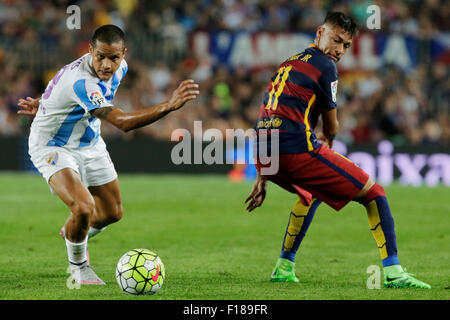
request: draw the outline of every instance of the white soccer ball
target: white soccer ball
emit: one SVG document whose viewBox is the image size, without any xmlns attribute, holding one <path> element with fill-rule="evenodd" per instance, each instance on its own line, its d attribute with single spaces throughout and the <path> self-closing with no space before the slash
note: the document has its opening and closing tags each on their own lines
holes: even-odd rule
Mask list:
<svg viewBox="0 0 450 320">
<path fill-rule="evenodd" d="M 147 249 L 133 249 L 124 254 L 119 260 L 116 269 L 116 279 L 120 287 L 125 293 L 137 295 L 149 294 L 153 294 L 162 288 L 165 277 L 165 270 L 164 265 L 157 254 Z"/>
</svg>

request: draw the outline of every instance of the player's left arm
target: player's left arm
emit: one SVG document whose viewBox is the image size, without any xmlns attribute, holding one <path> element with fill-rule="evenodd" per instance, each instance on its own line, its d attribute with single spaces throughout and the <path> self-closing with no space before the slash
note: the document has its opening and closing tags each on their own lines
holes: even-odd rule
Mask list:
<svg viewBox="0 0 450 320">
<path fill-rule="evenodd" d="M 323 121 L 322 131 L 323 135 L 326 140 L 328 146 L 331 148 L 333 145 L 334 140 L 339 131 L 339 123 L 337 117 L 337 110 L 338 109 L 335 108 L 325 111 L 322 112 L 322 123 Z"/>
<path fill-rule="evenodd" d="M 193 80 L 189 79 L 182 82 L 179 86 L 173 93 L 170 99 L 160 104 L 133 112 L 126 113 L 118 107 L 108 106 L 97 108 L 90 111 L 92 115 L 105 120 L 120 129 L 126 132 L 148 125 L 158 120 L 171 112 L 179 109 L 187 102 L 196 98 L 199 93 L 198 86 Z"/>
</svg>

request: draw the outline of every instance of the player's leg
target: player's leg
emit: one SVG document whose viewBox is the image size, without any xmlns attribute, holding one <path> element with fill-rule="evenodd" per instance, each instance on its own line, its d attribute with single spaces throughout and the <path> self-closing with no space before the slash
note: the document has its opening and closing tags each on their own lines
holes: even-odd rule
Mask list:
<svg viewBox="0 0 450 320">
<path fill-rule="evenodd" d="M 89 221 L 95 210 L 95 202 L 88 190 L 83 184 L 78 173 L 71 168 L 65 168 L 50 176 L 49 183 L 52 189 L 67 206 L 71 213 L 65 224 L 65 238 L 67 249 L 69 263 L 73 279 L 81 284 L 105 284 L 92 270 L 87 260 L 87 234 L 89 226 Z"/>
<path fill-rule="evenodd" d="M 271 274 L 270 280 L 274 282 L 299 282 L 295 274 L 295 256 L 298 249 L 314 216 L 314 214 L 321 201 L 317 199 L 313 199 L 311 194 L 297 185 L 292 184 L 285 176 L 278 174 L 267 176 L 268 180 L 276 184 L 282 188 L 298 196 L 298 199 L 290 213 L 288 225 L 286 229 L 280 256 Z M 260 167 L 260 163 L 256 163 L 257 171 Z"/>
<path fill-rule="evenodd" d="M 326 147 L 322 147 L 314 158 L 324 164 L 324 169 L 321 175 L 329 178 L 328 187 L 322 190 L 315 190 L 325 192 L 317 196 L 337 209 L 341 208 L 346 205 L 350 198 L 361 203 L 365 206 L 368 216 L 370 228 L 373 236 L 378 246 L 384 269 L 385 277 L 385 286 L 390 287 L 413 287 L 430 288 L 430 286 L 414 278 L 401 267 L 398 259 L 396 237 L 394 222 L 384 189 L 351 161 L 343 156 L 333 151 Z M 308 190 L 314 195 L 315 192 Z M 328 195 L 333 193 L 334 197 Z M 333 176 L 333 172 L 338 174 Z M 315 169 L 320 172 L 319 168 Z"/>
<path fill-rule="evenodd" d="M 87 187 L 95 203 L 95 209 L 89 221 L 89 228 L 87 234 L 89 240 L 106 229 L 109 224 L 119 221 L 121 218 L 123 213 L 120 190 L 117 177 L 116 179 L 104 185 Z M 62 227 L 61 234 L 64 238 L 65 232 L 65 227 Z"/>
<path fill-rule="evenodd" d="M 416 279 L 409 274 L 401 266 L 397 254 L 397 246 L 394 222 L 384 188 L 370 178 L 369 180 L 355 200 L 364 205 L 367 211 L 370 229 L 378 247 L 382 261 L 384 272 L 384 283 L 385 287 L 409 287 L 432 288 L 428 284 Z"/>
<path fill-rule="evenodd" d="M 388 277 L 384 286 L 421 287 L 428 288 L 429 286 L 413 278 L 402 269 L 398 263 L 396 240 L 393 220 L 384 189 L 373 181 L 368 175 L 351 161 L 326 147 L 323 146 L 308 154 L 292 155 L 283 155 L 280 159 L 280 171 L 292 184 L 300 186 L 338 211 L 352 200 L 362 201 L 366 208 L 374 237 L 378 244 L 385 268 L 385 276 L 391 274 L 396 276 Z M 388 279 L 398 280 L 395 284 Z"/>
<path fill-rule="evenodd" d="M 94 201 L 95 206 L 95 210 L 91 218 L 88 233 L 88 238 L 90 239 L 105 229 L 107 225 L 119 221 L 122 216 L 122 205 L 119 184 L 116 171 L 110 157 L 105 144 L 101 138 L 100 138 L 97 144 L 90 148 L 78 151 L 78 155 L 82 162 L 83 182 L 87 187 Z"/>
<path fill-rule="evenodd" d="M 369 179 L 362 191 L 355 197 L 355 201 L 360 202 L 366 209 L 368 216 L 370 229 L 378 247 L 382 261 L 383 267 L 399 264 L 397 253 L 397 246 L 394 222 L 386 196 L 384 188 L 379 184 L 374 182 L 373 179 Z"/>
<path fill-rule="evenodd" d="M 289 222 L 288 223 L 283 241 L 282 249 L 280 257 L 295 262 L 296 253 L 311 223 L 317 209 L 321 202 L 320 200 L 314 198 L 309 206 L 306 205 L 299 199 L 294 206 L 290 214 Z"/>
<path fill-rule="evenodd" d="M 339 210 L 352 200 L 356 200 L 366 205 L 372 232 L 378 245 L 384 266 L 394 264 L 398 264 L 396 240 L 393 221 L 385 195 L 384 190 L 369 177 L 370 176 L 357 166 L 350 160 L 343 156 L 331 150 L 327 146 L 323 146 L 310 155 L 311 159 L 304 161 L 308 164 L 306 169 L 298 170 L 299 180 L 294 182 L 308 191 L 314 196 L 320 199 L 335 209 Z M 376 203 L 380 204 L 378 206 L 374 205 Z M 371 201 L 377 199 L 377 201 Z"/>
<path fill-rule="evenodd" d="M 71 213 L 65 224 L 65 238 L 74 242 L 80 242 L 85 240 L 89 226 L 89 221 L 95 210 L 95 203 L 88 189 L 81 182 L 79 174 L 72 169 L 66 168 L 54 173 L 49 180 L 49 185 L 56 194 L 68 207 Z"/>
<path fill-rule="evenodd" d="M 90 221 L 90 227 L 89 232 L 91 237 L 103 230 L 110 224 L 118 221 L 122 218 L 123 212 L 120 189 L 117 177 L 115 180 L 100 186 L 92 186 L 88 188 L 95 202 L 95 213 Z"/>
<path fill-rule="evenodd" d="M 321 202 L 319 199 L 313 199 L 309 205 L 304 204 L 300 197 L 291 211 L 282 246 L 281 254 L 273 271 L 271 277 L 271 281 L 278 282 L 300 282 L 295 275 L 295 259 L 296 253 L 303 239 L 304 238 L 316 211 Z"/>
<path fill-rule="evenodd" d="M 315 158 L 325 165 L 329 169 L 324 171 L 323 175 L 327 174 L 333 183 L 328 182 L 331 188 L 322 190 L 327 192 L 319 197 L 325 201 L 330 201 L 330 204 L 336 209 L 342 208 L 348 201 L 350 196 L 352 200 L 360 202 L 365 206 L 368 216 L 369 223 L 372 234 L 378 246 L 384 270 L 386 287 L 413 287 L 430 288 L 430 286 L 414 278 L 403 269 L 398 261 L 396 237 L 394 222 L 384 188 L 377 183 L 366 174 L 363 170 L 358 167 L 350 160 L 326 147 L 322 147 L 319 151 Z M 328 196 L 330 192 L 339 198 L 334 200 Z M 333 172 L 337 173 L 337 176 L 333 176 Z M 338 200 L 342 197 L 342 201 Z"/>
</svg>

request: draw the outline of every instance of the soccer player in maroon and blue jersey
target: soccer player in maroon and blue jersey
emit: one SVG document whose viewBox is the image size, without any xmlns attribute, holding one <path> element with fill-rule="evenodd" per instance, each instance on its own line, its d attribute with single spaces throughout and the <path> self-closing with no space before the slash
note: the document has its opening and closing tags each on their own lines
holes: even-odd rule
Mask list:
<svg viewBox="0 0 450 320">
<path fill-rule="evenodd" d="M 267 87 L 256 125 L 256 131 L 267 130 L 270 141 L 272 130 L 279 129 L 279 171 L 272 175 L 261 174 L 264 163 L 257 158 L 256 165 L 258 175 L 250 195 L 245 200 L 249 212 L 260 206 L 265 198 L 267 181 L 271 181 L 290 192 L 297 194 L 299 198 L 291 212 L 283 243 L 282 251 L 271 277 L 271 281 L 288 282 L 298 282 L 295 272 L 295 254 L 312 220 L 317 208 L 322 201 L 338 211 L 352 200 L 361 203 L 366 209 L 371 231 L 378 246 L 384 270 L 384 287 L 409 287 L 432 288 L 427 284 L 414 278 L 399 264 L 394 223 L 384 189 L 367 174 L 347 158 L 331 150 L 333 141 L 339 130 L 339 124 L 337 119 L 336 98 L 338 79 L 336 64 L 350 47 L 357 32 L 357 26 L 351 18 L 340 12 L 331 12 L 327 16 L 323 24 L 317 28 L 315 41 L 304 51 L 291 57 L 281 64 Z M 323 127 L 320 137 L 315 136 L 314 129 L 321 116 Z"/>
</svg>

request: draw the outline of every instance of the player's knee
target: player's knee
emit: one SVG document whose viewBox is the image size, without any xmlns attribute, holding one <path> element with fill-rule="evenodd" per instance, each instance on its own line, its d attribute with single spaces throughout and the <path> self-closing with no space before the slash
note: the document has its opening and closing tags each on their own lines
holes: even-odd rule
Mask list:
<svg viewBox="0 0 450 320">
<path fill-rule="evenodd" d="M 360 197 L 359 202 L 363 203 L 361 204 L 366 204 L 374 199 L 378 198 L 379 197 L 386 197 L 386 193 L 384 188 L 380 185 L 378 183 L 374 183 L 365 194 Z"/>
<path fill-rule="evenodd" d="M 110 204 L 107 209 L 106 207 L 105 210 L 104 215 L 104 219 L 103 223 L 107 225 L 113 223 L 117 222 L 122 219 L 123 213 L 123 208 L 121 202 L 116 202 L 118 203 Z"/>
<path fill-rule="evenodd" d="M 119 222 L 118 221 L 122 219 L 123 213 L 123 208 L 121 203 L 117 203 L 119 204 L 116 204 L 115 208 L 112 213 L 110 219 L 111 217 L 111 223 Z"/>
<path fill-rule="evenodd" d="M 93 200 L 91 202 L 90 198 L 85 200 L 77 201 L 73 203 L 70 207 L 72 214 L 82 219 L 87 219 L 88 221 L 93 214 L 95 210 L 95 204 Z"/>
</svg>

